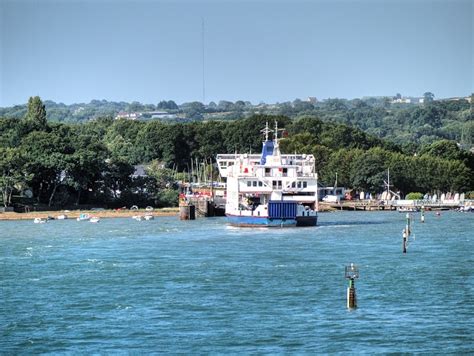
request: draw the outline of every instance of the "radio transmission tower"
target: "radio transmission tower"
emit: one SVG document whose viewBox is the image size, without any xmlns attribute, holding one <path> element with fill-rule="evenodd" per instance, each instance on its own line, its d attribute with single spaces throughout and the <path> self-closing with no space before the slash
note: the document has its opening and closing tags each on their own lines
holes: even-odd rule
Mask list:
<svg viewBox="0 0 474 356">
<path fill-rule="evenodd" d="M 202 26 L 201 25 L 202 35 L 202 83 L 202 103 L 205 104 L 205 99 L 206 101 L 205 94 L 205 27 L 204 18 L 201 18 Z"/>
</svg>

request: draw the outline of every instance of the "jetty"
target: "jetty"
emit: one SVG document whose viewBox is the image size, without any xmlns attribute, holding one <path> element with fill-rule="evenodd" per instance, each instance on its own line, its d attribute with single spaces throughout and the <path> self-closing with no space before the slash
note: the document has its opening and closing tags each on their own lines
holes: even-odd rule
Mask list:
<svg viewBox="0 0 474 356">
<path fill-rule="evenodd" d="M 181 190 L 184 192 L 179 195 L 179 206 L 191 205 L 195 207 L 196 215 L 200 217 L 205 217 L 224 216 L 225 204 L 226 201 L 225 196 L 225 186 L 216 182 L 211 184 L 193 184 L 185 183 L 181 185 Z"/>
<path fill-rule="evenodd" d="M 355 211 L 360 210 L 364 211 L 387 210 L 397 210 L 401 208 L 413 208 L 418 210 L 422 208 L 425 210 L 445 210 L 458 209 L 464 206 L 464 202 L 458 200 L 442 201 L 420 200 L 391 200 L 387 201 L 383 200 L 342 200 L 338 202 L 320 202 L 319 205 L 321 210 L 351 210 Z"/>
<path fill-rule="evenodd" d="M 220 197 L 212 196 L 201 196 L 198 195 L 194 196 L 186 196 L 186 201 L 187 199 L 188 204 L 196 206 L 196 212 L 198 216 L 202 217 L 206 217 L 225 216 L 224 212 L 225 206 L 225 199 Z"/>
</svg>

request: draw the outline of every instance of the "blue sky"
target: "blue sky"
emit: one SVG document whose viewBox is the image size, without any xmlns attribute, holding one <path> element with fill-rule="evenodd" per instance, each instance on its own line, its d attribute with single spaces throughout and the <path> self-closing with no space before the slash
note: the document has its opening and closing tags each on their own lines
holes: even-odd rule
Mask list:
<svg viewBox="0 0 474 356">
<path fill-rule="evenodd" d="M 332 97 L 351 98 L 375 95 L 395 95 L 420 96 L 429 90 L 437 97 L 465 96 L 473 92 L 473 0 L 393 0 L 229 1 L 73 0 L 0 0 L 0 107 L 23 103 L 32 95 L 68 104 L 96 99 L 150 103 L 173 99 L 178 103 L 203 100 L 202 79 L 202 18 L 205 24 L 204 69 L 206 102 L 224 100 L 247 100 L 253 103 L 286 101 L 314 96 L 320 99 Z"/>
</svg>

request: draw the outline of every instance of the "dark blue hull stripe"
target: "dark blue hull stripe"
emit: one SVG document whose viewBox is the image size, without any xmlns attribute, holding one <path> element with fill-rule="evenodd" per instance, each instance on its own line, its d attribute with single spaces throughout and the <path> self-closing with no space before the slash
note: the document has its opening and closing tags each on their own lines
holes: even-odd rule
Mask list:
<svg viewBox="0 0 474 356">
<path fill-rule="evenodd" d="M 266 217 L 256 217 L 227 215 L 227 219 L 230 224 L 237 226 L 248 226 L 273 227 L 292 226 L 315 226 L 317 222 L 317 217 L 304 217 L 301 222 L 299 218 L 279 219 L 273 219 Z M 300 223 L 303 222 L 303 224 Z"/>
</svg>

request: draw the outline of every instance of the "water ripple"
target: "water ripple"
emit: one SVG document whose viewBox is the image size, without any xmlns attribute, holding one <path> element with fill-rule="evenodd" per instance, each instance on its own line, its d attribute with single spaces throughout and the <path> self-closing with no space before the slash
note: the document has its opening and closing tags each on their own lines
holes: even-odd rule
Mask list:
<svg viewBox="0 0 474 356">
<path fill-rule="evenodd" d="M 474 223 L 473 216 L 447 212 L 437 219 L 428 215 L 426 223 L 412 226 L 417 238 L 411 239 L 406 256 L 401 253 L 401 230 L 405 225 L 404 215 L 393 212 L 340 212 L 320 215 L 320 226 L 306 229 L 254 229 L 229 227 L 219 218 L 180 221 L 175 217 L 158 218 L 149 223 L 138 223 L 129 219 L 103 219 L 100 224 L 89 224 L 73 221 L 51 222 L 39 228 L 30 222 L 0 222 L 0 285 L 2 296 L 0 308 L 0 354 L 75 353 L 133 353 L 142 354 L 155 353 L 214 354 L 218 353 L 307 354 L 377 354 L 382 353 L 473 354 L 474 264 L 472 234 Z M 359 308 L 351 311 L 345 308 L 347 282 L 344 278 L 344 266 L 351 262 L 359 264 L 361 275 L 356 283 Z"/>
</svg>

